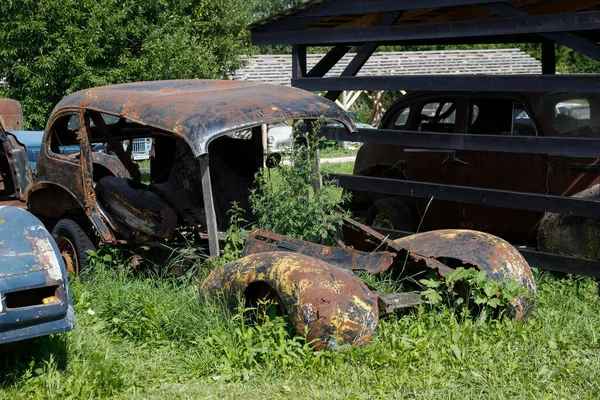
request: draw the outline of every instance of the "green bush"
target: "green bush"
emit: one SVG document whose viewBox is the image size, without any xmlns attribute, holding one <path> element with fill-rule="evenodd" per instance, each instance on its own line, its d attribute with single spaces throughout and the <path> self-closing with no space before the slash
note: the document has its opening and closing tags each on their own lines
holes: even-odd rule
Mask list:
<svg viewBox="0 0 600 400">
<path fill-rule="evenodd" d="M 427 288 L 421 293 L 432 305 L 445 304 L 459 311 L 462 316 L 468 316 L 473 313 L 483 320 L 490 316 L 502 316 L 505 308 L 510 306 L 516 297 L 531 297 L 530 291 L 514 280 L 506 279 L 499 281 L 487 277 L 487 271 L 468 268 L 458 267 L 442 280 L 434 278 L 430 279 L 421 279 L 420 283 Z"/>
<path fill-rule="evenodd" d="M 334 182 L 323 178 L 322 172 L 315 168 L 318 154 L 316 141 L 307 139 L 305 146 L 297 147 L 290 157 L 290 165 L 280 165 L 273 173 L 269 170 L 259 172 L 256 177 L 256 188 L 251 191 L 250 198 L 251 207 L 258 220 L 258 226 L 285 235 L 314 242 L 323 242 L 327 237 L 327 227 L 334 227 L 341 223 L 341 215 L 346 214 L 341 205 L 347 200 L 347 195 L 340 196 L 339 190 Z M 323 181 L 320 189 L 314 190 L 313 183 Z M 298 136 L 297 125 L 294 129 L 294 136 Z M 313 128 L 318 131 L 318 123 Z"/>
</svg>

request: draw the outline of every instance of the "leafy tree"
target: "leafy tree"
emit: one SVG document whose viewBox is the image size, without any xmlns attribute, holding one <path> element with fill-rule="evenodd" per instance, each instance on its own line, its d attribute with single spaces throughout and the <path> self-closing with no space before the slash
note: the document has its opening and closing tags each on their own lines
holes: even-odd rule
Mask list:
<svg viewBox="0 0 600 400">
<path fill-rule="evenodd" d="M 0 94 L 22 101 L 26 125 L 30 128 L 42 128 L 52 107 L 67 94 L 84 88 L 114 83 L 145 80 L 191 78 L 221 78 L 230 74 L 242 64 L 238 56 L 252 51 L 246 30 L 251 4 L 243 0 L 146 0 L 142 2 L 135 0 L 0 0 L 0 60 L 0 77 L 5 78 L 5 85 Z"/>
</svg>

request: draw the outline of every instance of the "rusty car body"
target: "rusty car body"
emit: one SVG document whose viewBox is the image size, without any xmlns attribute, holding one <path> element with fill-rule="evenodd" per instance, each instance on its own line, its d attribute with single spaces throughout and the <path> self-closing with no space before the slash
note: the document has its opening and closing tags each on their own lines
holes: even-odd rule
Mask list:
<svg viewBox="0 0 600 400">
<path fill-rule="evenodd" d="M 536 288 L 530 268 L 518 250 L 502 239 L 486 233 L 467 230 L 445 230 L 422 233 L 395 240 L 391 240 L 368 227 L 345 217 L 342 234 L 345 240 L 337 239 L 338 247 L 332 247 L 300 240 L 263 230 L 254 230 L 246 242 L 241 258 L 216 269 L 205 280 L 203 288 L 214 296 L 224 296 L 232 310 L 239 306 L 240 295 L 245 307 L 258 307 L 260 299 L 275 302 L 278 315 L 286 315 L 294 329 L 317 349 L 336 349 L 346 346 L 359 346 L 369 342 L 381 315 L 389 314 L 398 309 L 411 307 L 424 303 L 419 292 L 409 291 L 389 294 L 380 292 L 365 284 L 354 272 L 361 271 L 371 274 L 389 273 L 395 279 L 404 279 L 405 283 L 415 282 L 429 270 L 443 279 L 457 267 L 476 268 L 486 272 L 489 278 L 501 281 L 506 279 L 515 281 L 529 290 L 531 297 L 517 297 L 506 311 L 509 316 L 523 321 L 532 310 Z"/>
<path fill-rule="evenodd" d="M 43 132 L 22 130 L 23 123 L 20 102 L 10 99 L 0 99 L 0 141 L 2 145 L 0 149 L 0 205 L 11 205 L 26 208 L 25 195 L 29 186 L 33 184 L 35 172 L 36 163 L 42 143 Z M 109 175 L 125 177 L 129 175 L 121 163 L 116 157 L 109 154 L 94 152 L 92 157 L 96 175 Z M 76 158 L 80 148 L 60 145 L 58 151 L 63 154 Z"/>
<path fill-rule="evenodd" d="M 2 206 L 0 210 L 0 345 L 12 342 L 45 335 L 70 331 L 74 328 L 74 313 L 65 266 L 56 244 L 41 222 L 28 212 L 18 207 Z"/>
<path fill-rule="evenodd" d="M 600 137 L 600 96 L 596 93 L 494 93 L 474 92 L 416 92 L 405 95 L 392 105 L 383 117 L 379 129 L 386 129 L 460 134 L 530 136 Z M 564 196 L 576 196 L 600 183 L 600 159 L 585 159 L 550 155 L 483 151 L 462 151 L 429 149 L 367 143 L 359 149 L 354 168 L 354 175 L 389 178 L 442 184 Z M 414 232 L 420 223 L 422 230 L 457 228 L 480 230 L 499 236 L 513 243 L 538 245 L 542 250 L 584 258 L 597 259 L 597 246 L 589 251 L 552 241 L 536 239 L 544 213 L 438 200 L 431 202 L 405 197 L 392 197 L 366 192 L 354 192 L 352 207 L 356 214 L 365 216 L 368 224 L 383 228 Z M 577 226 L 578 217 L 570 217 L 570 230 L 561 229 L 561 235 L 570 234 L 574 241 L 600 243 L 600 221 L 584 223 L 593 228 L 590 236 Z M 546 223 L 541 235 L 547 237 L 557 236 Z"/>
<path fill-rule="evenodd" d="M 177 248 L 193 248 L 195 253 L 185 257 L 204 257 L 219 254 L 219 239 L 228 226 L 227 211 L 234 200 L 248 211 L 248 190 L 251 186 L 256 172 L 263 166 L 263 125 L 288 120 L 309 120 L 323 117 L 337 120 L 350 131 L 355 130 L 350 117 L 335 104 L 319 96 L 298 89 L 245 82 L 205 80 L 180 80 L 174 81 L 141 82 L 93 88 L 74 93 L 61 100 L 51 114 L 37 161 L 35 182 L 29 186 L 25 196 L 29 210 L 50 227 L 67 260 L 68 268 L 77 273 L 86 268 L 86 252 L 101 243 L 124 244 L 142 258 L 158 265 L 164 265 Z M 147 137 L 153 141 L 154 153 L 150 160 L 150 173 L 145 184 L 140 171 L 121 143 Z M 93 161 L 92 146 L 96 143 L 105 143 L 127 169 L 129 177 L 117 176 L 100 171 Z M 59 147 L 76 144 L 81 150 L 77 157 L 60 154 Z M 241 130 L 251 131 L 251 135 L 234 135 Z"/>
</svg>

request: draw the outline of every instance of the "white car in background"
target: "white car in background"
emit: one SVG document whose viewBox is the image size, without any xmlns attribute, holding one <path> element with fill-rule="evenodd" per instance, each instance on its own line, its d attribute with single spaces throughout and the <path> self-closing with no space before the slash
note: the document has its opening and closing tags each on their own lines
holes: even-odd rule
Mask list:
<svg viewBox="0 0 600 400">
<path fill-rule="evenodd" d="M 132 140 L 132 149 L 131 156 L 134 161 L 148 160 L 150 157 L 150 153 L 152 149 L 152 138 L 137 138 Z M 127 150 L 128 143 L 123 143 L 124 150 Z"/>
<path fill-rule="evenodd" d="M 292 126 L 282 123 L 269 125 L 268 132 L 268 137 L 267 141 L 269 153 L 285 153 L 291 151 L 292 147 Z M 371 125 L 361 122 L 357 114 L 350 110 L 348 113 L 354 121 L 356 128 L 361 129 L 377 129 Z M 329 120 L 323 123 L 322 128 L 329 127 L 342 127 L 342 125 L 334 121 Z"/>
</svg>

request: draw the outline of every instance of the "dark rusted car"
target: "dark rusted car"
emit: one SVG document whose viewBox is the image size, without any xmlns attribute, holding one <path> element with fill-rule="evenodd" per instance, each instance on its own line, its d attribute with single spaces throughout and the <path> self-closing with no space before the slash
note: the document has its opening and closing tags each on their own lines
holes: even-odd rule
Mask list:
<svg viewBox="0 0 600 400">
<path fill-rule="evenodd" d="M 350 117 L 333 103 L 319 96 L 297 89 L 231 81 L 182 80 L 177 81 L 143 82 L 94 88 L 69 95 L 56 106 L 50 117 L 37 161 L 35 183 L 29 186 L 25 197 L 30 211 L 51 227 L 59 247 L 67 257 L 67 267 L 77 273 L 86 267 L 86 251 L 95 248 L 100 243 L 125 244 L 142 258 L 161 265 L 174 258 L 174 248 L 194 249 L 185 259 L 218 255 L 219 239 L 228 226 L 227 211 L 234 200 L 248 211 L 248 190 L 251 186 L 256 172 L 263 166 L 263 125 L 289 120 L 328 118 L 337 120 L 350 130 L 354 129 Z M 138 167 L 124 149 L 122 142 L 146 137 L 154 142 L 149 175 L 143 177 Z M 96 143 L 105 143 L 127 169 L 129 176 L 114 176 L 93 162 L 92 146 Z M 75 145 L 82 150 L 75 155 L 60 154 L 59 147 Z M 251 135 L 234 135 L 240 130 L 251 130 Z"/>
<path fill-rule="evenodd" d="M 333 119 L 350 131 L 355 130 L 351 118 L 334 103 L 322 97 L 294 88 L 233 81 L 184 80 L 134 83 L 94 88 L 75 93 L 60 101 L 51 115 L 37 162 L 36 181 L 26 192 L 28 208 L 54 230 L 53 234 L 69 269 L 82 273 L 86 266 L 86 252 L 101 243 L 121 244 L 134 253 L 132 263 L 147 263 L 174 269 L 211 255 L 219 256 L 219 240 L 228 227 L 227 211 L 234 201 L 249 211 L 248 196 L 256 172 L 265 164 L 267 126 L 281 121 Z M 393 269 L 401 272 L 406 259 L 421 272 L 426 269 L 437 271 L 442 277 L 458 264 L 487 270 L 494 279 L 512 278 L 534 291 L 535 287 L 527 263 L 512 246 L 490 235 L 469 231 L 438 232 L 431 236 L 414 236 L 410 242 L 390 241 L 356 222 L 346 220 L 345 241 L 338 247 L 329 247 L 284 237 L 268 231 L 255 231 L 247 242 L 243 257 L 214 271 L 202 286 L 213 295 L 223 295 L 234 308 L 240 293 L 251 307 L 264 298 L 278 300 L 280 314 L 288 314 L 298 332 L 319 340 L 315 345 L 323 348 L 366 343 L 377 325 L 379 313 L 420 301 L 418 295 L 385 296 L 369 289 L 352 271 L 363 270 L 375 273 Z M 97 142 L 106 143 L 128 170 L 130 178 L 96 175 L 90 147 Z M 151 138 L 153 142 L 149 176 L 143 176 L 121 144 L 136 138 Z M 519 298 L 511 312 L 517 318 L 524 318 L 531 304 Z M 81 150 L 78 157 L 61 155 L 57 150 L 59 145 L 78 145 Z M 438 240 L 446 241 L 446 246 L 432 246 Z"/>
<path fill-rule="evenodd" d="M 459 93 L 422 92 L 405 95 L 389 108 L 378 128 L 387 129 L 461 134 L 531 136 L 600 137 L 600 96 L 596 93 L 485 93 L 469 92 Z M 378 177 L 534 193 L 593 198 L 599 199 L 598 186 L 600 180 L 599 159 L 586 159 L 534 154 L 423 149 L 365 143 L 359 150 L 354 168 L 354 175 Z M 415 232 L 422 218 L 421 230 L 463 228 L 484 231 L 501 237 L 513 243 L 536 244 L 543 250 L 600 260 L 600 221 L 575 217 L 565 217 L 537 212 L 462 203 L 434 200 L 425 212 L 428 201 L 399 197 L 386 197 L 372 193 L 356 192 L 353 199 L 353 208 L 356 213 L 367 217 L 367 225 Z M 559 237 L 570 238 L 567 243 Z"/>
</svg>

